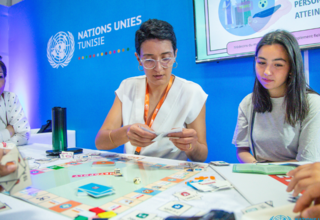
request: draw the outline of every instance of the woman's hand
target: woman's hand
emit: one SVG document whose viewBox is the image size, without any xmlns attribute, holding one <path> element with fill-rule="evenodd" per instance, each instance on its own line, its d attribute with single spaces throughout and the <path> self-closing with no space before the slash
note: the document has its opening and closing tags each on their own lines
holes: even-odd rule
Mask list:
<svg viewBox="0 0 320 220">
<path fill-rule="evenodd" d="M 152 141 L 156 136 L 156 134 L 154 134 L 151 132 L 146 131 L 141 128 L 142 127 L 143 127 L 148 130 L 153 131 L 151 128 L 144 124 L 141 124 L 137 123 L 128 127 L 127 132 L 127 137 L 130 142 L 132 146 L 141 147 L 146 147 L 152 144 L 153 143 Z"/>
<path fill-rule="evenodd" d="M 185 152 L 192 151 L 193 147 L 194 146 L 196 145 L 198 140 L 198 136 L 196 130 L 189 128 L 191 129 L 187 129 L 183 128 L 182 132 L 168 134 L 168 137 L 170 137 L 170 141 L 179 149 L 182 151 L 187 151 Z"/>
<path fill-rule="evenodd" d="M 297 196 L 300 192 L 304 190 L 309 186 L 316 183 L 320 183 L 320 161 L 316 163 L 308 164 L 300 166 L 297 168 L 293 170 L 289 171 L 287 175 L 292 177 L 292 179 L 289 184 L 287 188 L 287 192 L 292 192 L 290 191 L 294 190 L 293 196 Z"/>
</svg>

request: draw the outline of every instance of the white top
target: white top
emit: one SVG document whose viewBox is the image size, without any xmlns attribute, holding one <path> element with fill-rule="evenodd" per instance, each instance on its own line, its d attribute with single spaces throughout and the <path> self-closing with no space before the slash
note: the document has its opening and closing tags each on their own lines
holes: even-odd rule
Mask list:
<svg viewBox="0 0 320 220">
<path fill-rule="evenodd" d="M 152 127 L 153 130 L 157 132 L 164 132 L 176 128 L 186 127 L 186 124 L 192 123 L 198 116 L 208 96 L 199 85 L 176 76 L 171 88 L 154 121 Z M 137 123 L 145 124 L 144 117 L 144 106 L 146 87 L 146 75 L 143 76 L 133 77 L 124 80 L 116 91 L 116 94 L 122 103 L 122 116 L 123 126 L 129 125 Z M 185 152 L 176 148 L 168 138 L 164 138 L 146 147 L 142 148 L 141 155 L 142 155 L 173 159 L 186 160 L 187 158 Z M 125 152 L 129 154 L 134 154 L 136 148 L 128 142 L 125 145 Z"/>
<path fill-rule="evenodd" d="M 271 98 L 272 104 L 272 112 L 256 113 L 253 128 L 253 140 L 256 153 L 256 157 L 257 161 L 282 161 L 293 160 L 295 159 L 299 161 L 320 161 L 320 96 L 316 94 L 308 94 L 307 96 L 310 107 L 307 117 L 301 122 L 299 122 L 293 127 L 285 122 L 285 114 L 284 97 L 278 98 Z M 242 101 L 239 106 L 238 113 L 238 119 L 232 143 L 236 145 L 236 147 L 250 147 L 252 152 L 252 147 L 250 135 L 252 118 L 252 111 L 253 107 L 252 102 L 252 94 L 248 94 Z"/>
<path fill-rule="evenodd" d="M 4 100 L 1 94 L 0 99 L 0 142 L 11 142 L 17 145 L 23 145 L 27 144 L 30 134 L 30 126 L 25 114 L 20 103 L 16 94 L 9 92 L 4 91 Z M 13 126 L 15 133 L 14 137 L 10 137 L 10 133 L 6 128 L 8 123 Z"/>
</svg>

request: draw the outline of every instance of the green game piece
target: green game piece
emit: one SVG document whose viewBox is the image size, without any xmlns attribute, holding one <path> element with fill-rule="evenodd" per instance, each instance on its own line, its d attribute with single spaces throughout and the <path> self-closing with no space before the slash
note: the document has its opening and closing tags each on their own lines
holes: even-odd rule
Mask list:
<svg viewBox="0 0 320 220">
<path fill-rule="evenodd" d="M 80 215 L 79 215 L 74 219 L 77 220 L 88 220 L 88 218 Z"/>
<path fill-rule="evenodd" d="M 48 168 L 56 170 L 64 168 L 65 167 L 56 166 L 58 165 L 55 165 L 47 167 Z"/>
</svg>

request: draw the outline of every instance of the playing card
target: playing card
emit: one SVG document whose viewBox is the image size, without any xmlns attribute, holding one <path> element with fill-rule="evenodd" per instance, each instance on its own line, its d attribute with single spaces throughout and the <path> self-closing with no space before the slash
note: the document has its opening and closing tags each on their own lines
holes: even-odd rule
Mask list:
<svg viewBox="0 0 320 220">
<path fill-rule="evenodd" d="M 182 214 L 187 211 L 187 210 L 191 208 L 191 206 L 187 204 L 179 202 L 180 201 L 172 201 L 159 208 L 159 210 L 170 213 L 176 215 L 180 216 Z"/>
<path fill-rule="evenodd" d="M 186 201 L 195 200 L 201 199 L 201 195 L 200 195 L 194 191 L 188 190 L 183 190 L 185 191 L 178 192 L 173 195 L 176 196 L 178 198 Z"/>
<path fill-rule="evenodd" d="M 74 155 L 74 152 L 72 152 L 62 151 L 60 155 L 60 158 L 63 159 L 72 159 Z"/>
<path fill-rule="evenodd" d="M 25 162 L 21 155 L 22 154 L 19 154 L 18 159 L 19 166 L 18 169 L 18 175 L 19 179 L 18 180 L 13 186 L 10 190 L 10 195 L 12 195 L 19 191 L 23 190 L 24 189 L 32 184 L 31 179 L 30 172 L 29 168 L 28 163 Z"/>
<path fill-rule="evenodd" d="M 104 193 L 109 191 L 113 189 L 113 187 L 110 187 L 94 183 L 89 183 L 91 184 L 87 184 L 79 187 L 80 190 L 92 193 Z"/>
<path fill-rule="evenodd" d="M 241 210 L 243 214 L 250 212 L 256 211 L 264 209 L 273 208 L 273 202 L 271 201 L 267 201 L 265 202 L 253 205 Z"/>
<path fill-rule="evenodd" d="M 0 149 L 11 149 L 16 148 L 16 145 L 13 143 L 12 143 L 8 142 L 10 143 L 2 142 L 0 144 Z"/>
<path fill-rule="evenodd" d="M 114 194 L 115 192 L 112 190 L 108 190 L 110 191 L 102 192 L 104 193 L 96 192 L 87 191 L 87 194 L 92 196 L 95 197 L 100 197 Z"/>
<path fill-rule="evenodd" d="M 1 203 L 0 201 L 0 212 L 7 211 L 5 210 L 10 210 L 11 208 L 5 203 Z"/>
<path fill-rule="evenodd" d="M 44 164 L 56 161 L 57 160 L 59 159 L 57 158 L 44 158 L 42 159 L 37 159 L 33 162 L 40 164 Z"/>
<path fill-rule="evenodd" d="M 124 220 L 139 220 L 143 219 L 146 220 L 153 220 L 156 216 L 156 214 L 153 214 L 138 210 L 134 210 L 136 211 L 130 213 L 130 214 L 125 216 L 125 217 L 121 218 Z"/>
<path fill-rule="evenodd" d="M 153 134 L 158 135 L 157 133 L 144 127 L 140 127 L 141 129 L 145 131 Z"/>
<path fill-rule="evenodd" d="M 211 161 L 210 164 L 212 164 L 216 166 L 229 166 L 229 163 L 222 161 Z"/>
<path fill-rule="evenodd" d="M 18 167 L 18 160 L 19 150 L 18 152 L 17 148 L 14 148 L 7 153 L 7 154 L 2 157 L 1 161 L 1 165 L 12 165 L 16 164 Z M 11 181 L 13 180 L 17 180 L 18 178 L 18 170 L 17 168 L 14 172 L 8 175 L 0 177 L 0 183 L 5 182 Z"/>
</svg>

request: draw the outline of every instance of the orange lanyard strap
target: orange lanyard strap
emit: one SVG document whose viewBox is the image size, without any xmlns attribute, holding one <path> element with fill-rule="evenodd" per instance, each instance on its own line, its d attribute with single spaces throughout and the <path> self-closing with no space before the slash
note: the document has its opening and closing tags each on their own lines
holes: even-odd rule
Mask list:
<svg viewBox="0 0 320 220">
<path fill-rule="evenodd" d="M 149 99 L 150 94 L 149 96 L 148 84 L 147 83 L 146 90 L 145 100 L 144 109 L 144 116 L 145 124 L 149 126 L 151 128 L 152 125 L 154 121 L 156 116 L 160 109 L 172 85 L 173 81 L 173 76 L 171 75 L 169 83 L 166 88 L 166 90 L 164 94 L 159 102 L 156 107 L 156 108 L 153 113 L 150 121 L 148 125 L 147 123 L 148 119 L 149 105 L 150 97 Z M 139 155 L 141 151 L 141 147 L 137 147 L 135 153 L 137 155 Z"/>
</svg>

